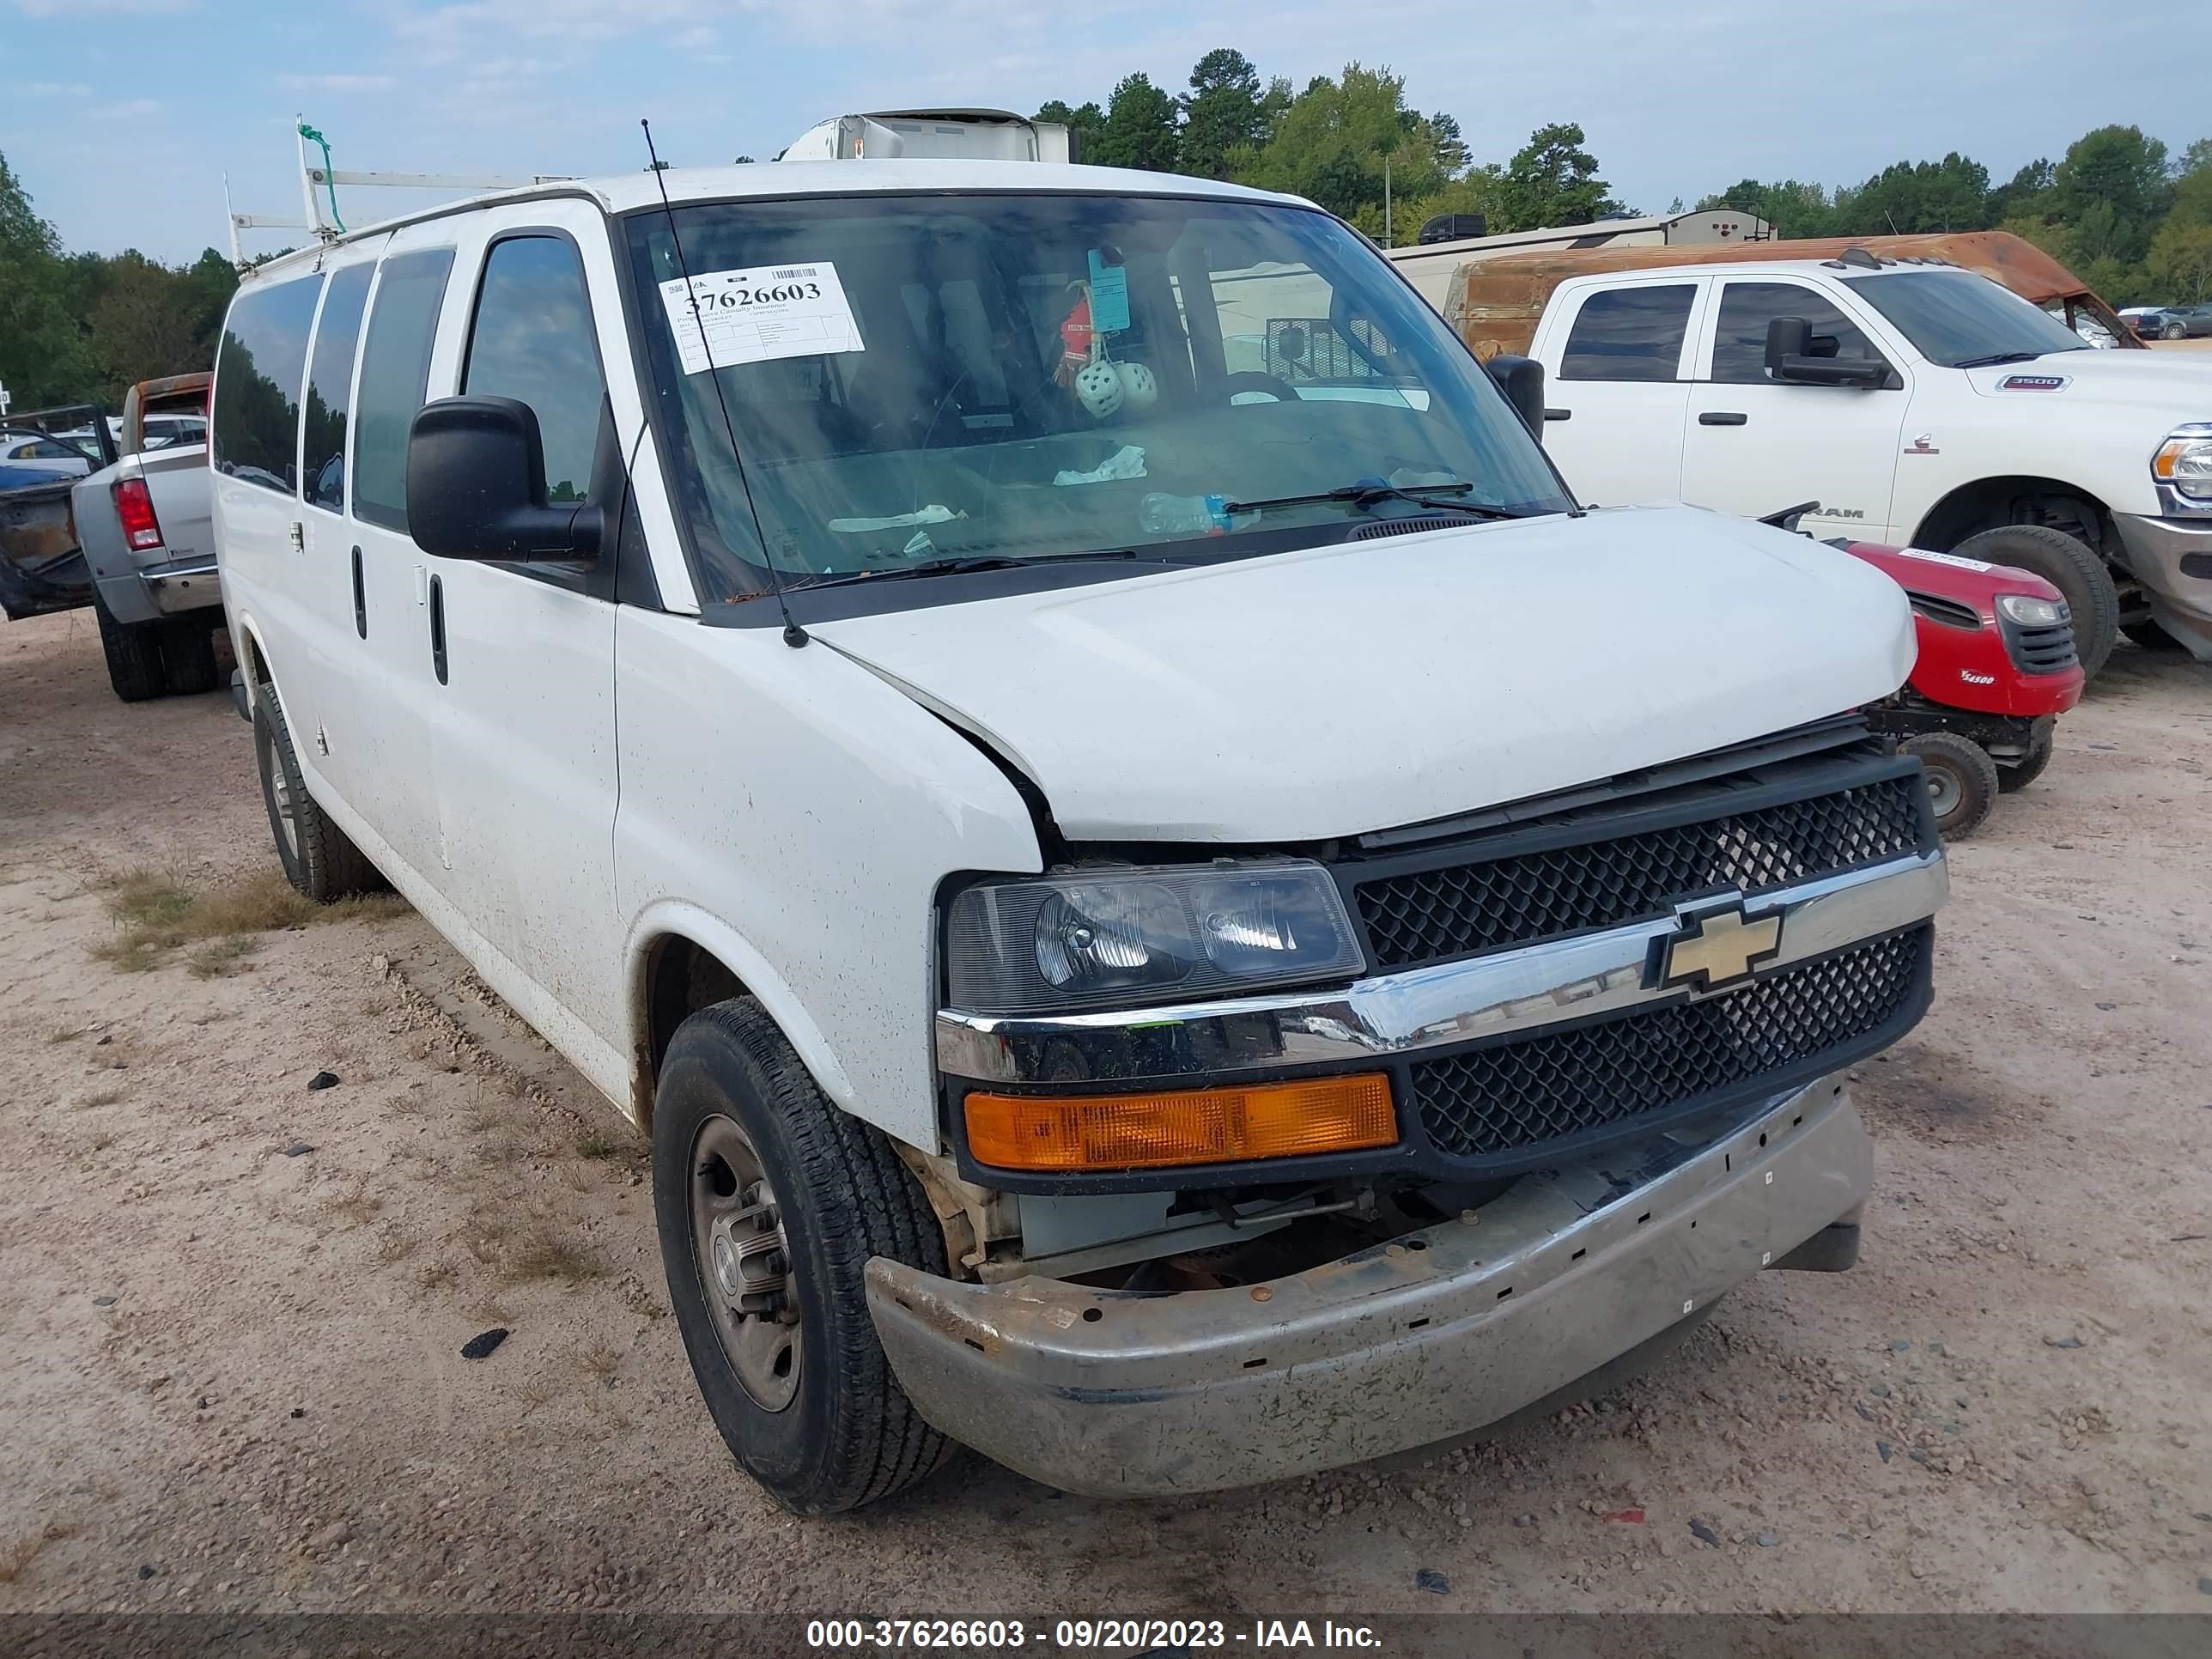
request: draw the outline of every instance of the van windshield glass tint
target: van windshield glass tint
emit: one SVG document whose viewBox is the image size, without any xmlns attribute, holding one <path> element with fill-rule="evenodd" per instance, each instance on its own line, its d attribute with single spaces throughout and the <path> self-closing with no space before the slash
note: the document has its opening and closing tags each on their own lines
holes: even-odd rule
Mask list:
<svg viewBox="0 0 2212 1659">
<path fill-rule="evenodd" d="M 310 503 L 336 512 L 343 510 L 345 439 L 356 351 L 373 267 L 365 264 L 343 269 L 331 276 L 316 332 L 304 425 L 304 494 Z"/>
<path fill-rule="evenodd" d="M 1193 556 L 1232 557 L 1345 536 L 1363 518 L 1420 512 L 1398 499 L 1322 501 L 1230 514 L 1222 504 L 1299 495 L 1372 478 L 1404 489 L 1462 488 L 1469 503 L 1529 514 L 1570 510 L 1555 476 L 1515 413 L 1447 328 L 1353 233 L 1319 212 L 1220 201 L 1014 194 L 753 202 L 678 208 L 684 256 L 708 313 L 704 340 L 691 320 L 666 217 L 658 210 L 629 221 L 649 364 L 678 419 L 671 472 L 712 598 L 737 599 L 762 590 L 771 556 L 787 587 L 972 559 L 1024 560 L 1180 544 Z M 720 403 L 725 400 L 744 471 L 733 465 Z"/>
<path fill-rule="evenodd" d="M 2049 354 L 2094 348 L 2033 303 L 1998 284 L 1969 271 L 1902 270 L 1846 279 L 1856 292 L 1873 305 L 1931 362 L 1954 368 L 2027 360 Z"/>
<path fill-rule="evenodd" d="M 233 305 L 219 349 L 213 407 L 213 465 L 222 473 L 289 495 L 295 489 L 299 409 L 309 333 L 323 280 L 319 274 L 242 292 Z"/>
</svg>

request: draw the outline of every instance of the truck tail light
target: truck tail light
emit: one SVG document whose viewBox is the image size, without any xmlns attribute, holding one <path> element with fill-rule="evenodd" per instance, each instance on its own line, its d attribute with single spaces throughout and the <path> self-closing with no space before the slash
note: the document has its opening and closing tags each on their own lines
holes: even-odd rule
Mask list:
<svg viewBox="0 0 2212 1659">
<path fill-rule="evenodd" d="M 161 546 L 162 535 L 146 483 L 143 479 L 131 478 L 119 481 L 112 489 L 118 519 L 129 548 L 135 552 Z"/>
<path fill-rule="evenodd" d="M 980 1164 L 1012 1170 L 1070 1171 L 1216 1164 L 1376 1148 L 1395 1143 L 1397 1133 L 1388 1076 L 1370 1073 L 1214 1089 L 1129 1095 L 1058 1097 L 971 1093 L 965 1099 L 969 1150 Z"/>
</svg>

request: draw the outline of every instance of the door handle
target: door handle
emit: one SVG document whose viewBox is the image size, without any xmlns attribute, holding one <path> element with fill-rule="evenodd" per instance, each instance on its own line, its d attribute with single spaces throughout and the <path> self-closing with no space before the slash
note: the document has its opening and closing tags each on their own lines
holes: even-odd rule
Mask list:
<svg viewBox="0 0 2212 1659">
<path fill-rule="evenodd" d="M 438 682 L 443 686 L 449 680 L 441 578 L 433 574 L 429 579 L 429 622 L 433 665 Z"/>
<path fill-rule="evenodd" d="M 1548 422 L 1563 422 L 1571 419 L 1572 409 L 1554 407 L 1547 407 L 1544 411 L 1544 421 Z"/>
<path fill-rule="evenodd" d="M 1741 426 L 1747 423 L 1747 416 L 1745 413 L 1731 411 L 1704 411 L 1698 416 L 1698 424 L 1711 426 Z"/>
<path fill-rule="evenodd" d="M 365 641 L 368 633 L 365 603 L 364 572 L 362 549 L 356 544 L 351 550 L 351 577 L 354 609 L 358 636 Z"/>
</svg>

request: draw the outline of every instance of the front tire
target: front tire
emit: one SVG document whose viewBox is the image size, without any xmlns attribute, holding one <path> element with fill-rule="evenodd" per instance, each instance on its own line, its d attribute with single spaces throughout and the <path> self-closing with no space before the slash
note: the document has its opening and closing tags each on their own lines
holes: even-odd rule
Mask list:
<svg viewBox="0 0 2212 1659">
<path fill-rule="evenodd" d="M 2118 638 L 2119 600 L 2112 576 L 2100 555 L 2081 539 L 2051 526 L 2023 524 L 1999 526 L 1968 538 L 1949 550 L 1956 556 L 2025 569 L 2057 586 L 2070 609 L 2076 652 L 2086 678 L 2093 678 L 2108 658 Z"/>
<path fill-rule="evenodd" d="M 272 835 L 285 876 L 295 889 L 319 904 L 377 889 L 382 884 L 380 874 L 343 831 L 321 809 L 307 790 L 287 722 L 272 685 L 262 684 L 255 702 L 254 735 L 256 758 Z"/>
<path fill-rule="evenodd" d="M 1980 745 L 1954 733 L 1935 731 L 1906 740 L 1899 748 L 1921 758 L 1938 830 L 1947 841 L 1971 836 L 1986 817 L 1999 793 L 2000 783 L 1996 763 Z"/>
<path fill-rule="evenodd" d="M 2010 793 L 2024 788 L 2041 775 L 2051 759 L 2055 746 L 2055 727 L 2047 724 L 2032 737 L 2025 754 L 2020 761 L 2009 765 L 1999 765 L 1997 769 L 1998 787 L 2001 793 Z"/>
<path fill-rule="evenodd" d="M 748 998 L 703 1008 L 679 1026 L 661 1066 L 653 1122 L 655 1211 L 672 1306 L 708 1411 L 738 1462 L 787 1509 L 805 1516 L 842 1512 L 882 1499 L 923 1478 L 944 1461 L 952 1444 L 916 1413 L 893 1375 L 866 1307 L 863 1271 L 879 1255 L 941 1276 L 948 1272 L 942 1231 L 922 1192 L 882 1133 L 830 1103 L 769 1018 Z"/>
<path fill-rule="evenodd" d="M 2179 340 L 2186 337 L 2187 331 L 2185 325 L 2177 322 L 2170 322 L 2166 325 L 2161 331 L 2161 338 L 2167 340 Z"/>
</svg>

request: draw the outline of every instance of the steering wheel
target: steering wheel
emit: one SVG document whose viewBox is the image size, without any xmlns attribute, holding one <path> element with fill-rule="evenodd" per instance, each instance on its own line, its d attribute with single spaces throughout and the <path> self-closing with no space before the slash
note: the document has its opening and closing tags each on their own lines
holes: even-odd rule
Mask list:
<svg viewBox="0 0 2212 1659">
<path fill-rule="evenodd" d="M 1227 374 L 1220 383 L 1225 393 L 1232 397 L 1240 392 L 1258 392 L 1268 394 L 1280 403 L 1299 402 L 1298 394 L 1290 383 L 1276 376 L 1260 371 L 1243 371 Z"/>
</svg>

